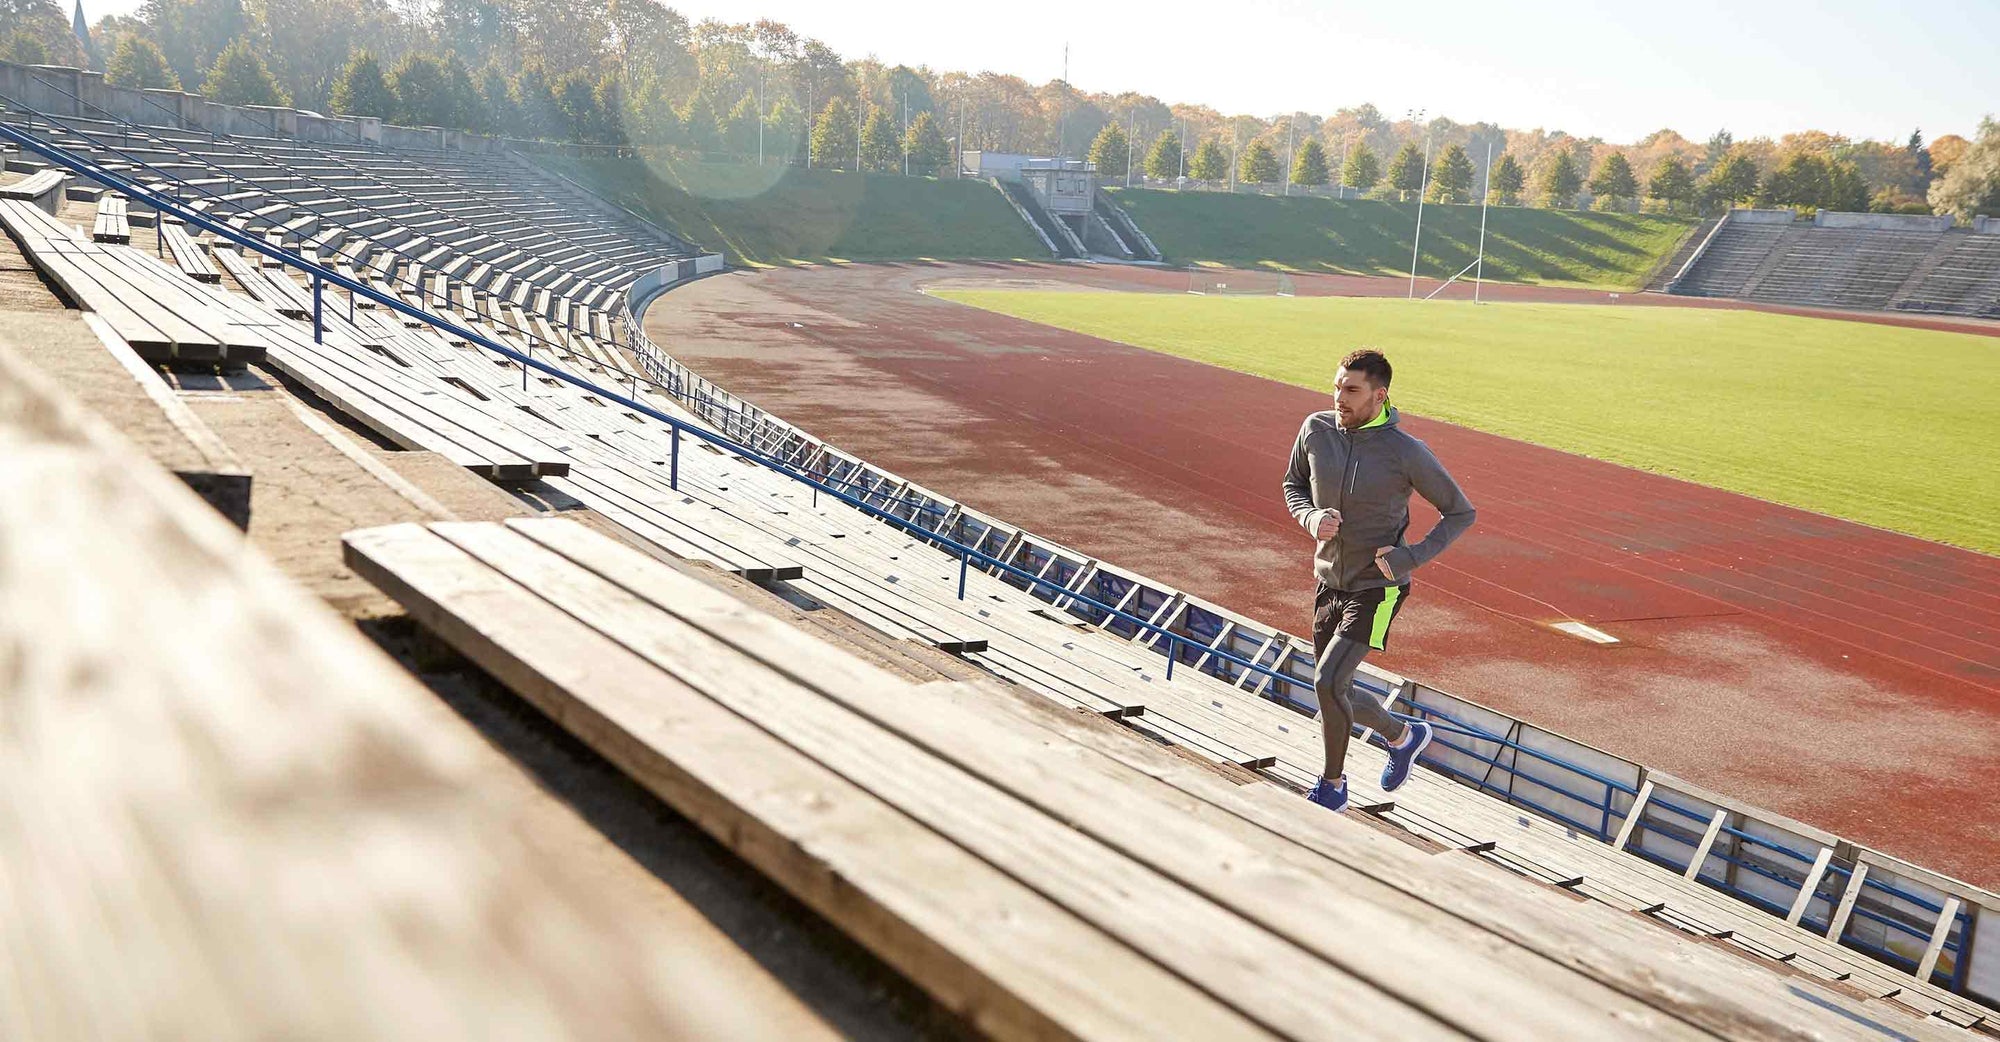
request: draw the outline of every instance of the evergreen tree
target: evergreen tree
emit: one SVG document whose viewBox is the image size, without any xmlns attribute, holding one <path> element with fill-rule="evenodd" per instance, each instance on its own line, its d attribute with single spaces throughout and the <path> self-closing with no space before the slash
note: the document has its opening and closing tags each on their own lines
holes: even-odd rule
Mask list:
<svg viewBox="0 0 2000 1042">
<path fill-rule="evenodd" d="M 1702 179 L 1699 189 L 1699 199 L 1705 209 L 1723 208 L 1751 199 L 1757 191 L 1759 184 L 1758 172 L 1754 162 L 1740 152 L 1730 152 Z"/>
<path fill-rule="evenodd" d="M 1568 209 L 1576 206 L 1576 198 L 1582 187 L 1582 176 L 1571 150 L 1566 147 L 1558 146 L 1549 150 L 1538 165 L 1537 178 L 1538 193 L 1548 206 L 1558 209 Z"/>
<path fill-rule="evenodd" d="M 834 97 L 825 104 L 817 118 L 810 140 L 810 160 L 812 166 L 824 169 L 853 169 L 856 150 L 855 121 L 854 110 L 843 98 Z"/>
<path fill-rule="evenodd" d="M 946 169 L 951 161 L 951 149 L 932 113 L 927 111 L 918 114 L 911 122 L 904 136 L 902 146 L 912 174 L 934 176 Z"/>
<path fill-rule="evenodd" d="M 1423 150 L 1413 141 L 1404 144 L 1393 157 L 1387 174 L 1390 187 L 1404 193 L 1421 190 L 1425 175 L 1425 162 Z"/>
<path fill-rule="evenodd" d="M 555 107 L 561 118 L 559 133 L 563 139 L 575 141 L 603 141 L 604 122 L 597 106 L 596 83 L 585 73 L 579 70 L 566 75 L 555 85 L 553 93 Z"/>
<path fill-rule="evenodd" d="M 134 33 L 126 33 L 120 39 L 106 68 L 106 82 L 115 86 L 137 89 L 156 89 L 181 90 L 181 84 L 178 76 L 167 62 L 163 52 L 153 42 Z"/>
<path fill-rule="evenodd" d="M 247 39 L 239 38 L 221 51 L 202 82 L 201 93 L 209 100 L 225 104 L 240 105 L 284 106 L 289 104 L 289 98 Z"/>
<path fill-rule="evenodd" d="M 885 171 L 901 171 L 901 137 L 898 133 L 895 120 L 886 107 L 876 106 L 871 111 L 864 124 L 861 136 L 862 163 L 864 170 Z"/>
<path fill-rule="evenodd" d="M 1461 203 L 1470 201 L 1475 173 L 1472 161 L 1462 145 L 1455 143 L 1446 148 L 1436 164 L 1431 177 L 1431 201 L 1445 203 Z"/>
<path fill-rule="evenodd" d="M 1329 180 L 1328 163 L 1325 150 L 1317 138 L 1309 138 L 1296 150 L 1289 179 L 1292 183 L 1307 186 L 1324 186 Z"/>
<path fill-rule="evenodd" d="M 1695 199 L 1695 182 L 1691 172 L 1679 155 L 1669 154 L 1657 164 L 1649 178 L 1647 189 L 1648 196 L 1663 203 L 1670 212 L 1680 212 L 1693 206 Z"/>
<path fill-rule="evenodd" d="M 1203 141 L 1192 158 L 1188 170 L 1188 176 L 1196 180 L 1205 181 L 1226 181 L 1229 176 L 1229 158 L 1217 139 L 1210 138 Z"/>
<path fill-rule="evenodd" d="M 1525 183 L 1525 173 L 1517 160 L 1509 153 L 1504 153 L 1495 161 L 1491 174 L 1491 193 L 1494 201 L 1504 205 L 1516 205 Z"/>
<path fill-rule="evenodd" d="M 454 127 L 458 125 L 458 114 L 449 87 L 449 80 L 444 62 L 433 55 L 410 53 L 398 62 L 386 80 L 395 98 L 393 121 L 403 125 L 416 126 Z"/>
<path fill-rule="evenodd" d="M 532 61 L 523 66 L 514 82 L 512 93 L 517 113 L 517 133 L 524 137 L 549 139 L 559 137 L 563 119 L 556 106 L 553 86 L 549 80 L 545 68 L 538 62 Z"/>
<path fill-rule="evenodd" d="M 1343 163 L 1341 173 L 1341 185 L 1365 192 L 1371 190 L 1381 179 L 1380 160 L 1364 142 L 1358 142 L 1349 151 Z"/>
<path fill-rule="evenodd" d="M 480 106 L 494 132 L 505 135 L 521 134 L 520 108 L 514 93 L 514 86 L 509 80 L 504 70 L 497 65 L 489 65 L 480 72 L 476 86 Z"/>
<path fill-rule="evenodd" d="M 596 121 L 595 138 L 602 143 L 621 146 L 629 143 L 625 119 L 626 111 L 624 79 L 615 71 L 606 71 L 597 81 L 591 93 Z"/>
<path fill-rule="evenodd" d="M 754 94 L 746 93 L 732 109 L 724 124 L 724 149 L 739 156 L 751 157 L 758 153 L 759 143 L 759 115 Z"/>
<path fill-rule="evenodd" d="M 390 87 L 376 58 L 365 49 L 351 52 L 349 60 L 332 90 L 331 107 L 338 114 L 393 119 L 397 110 L 397 98 Z"/>
<path fill-rule="evenodd" d="M 719 150 L 722 143 L 722 130 L 715 109 L 704 92 L 697 90 L 681 111 L 680 120 L 688 146 L 698 152 L 710 152 Z"/>
<path fill-rule="evenodd" d="M 1088 160 L 1095 165 L 1100 178 L 1109 179 L 1122 179 L 1126 173 L 1130 156 L 1130 144 L 1123 128 L 1115 122 L 1106 124 L 1093 141 L 1088 153 Z"/>
<path fill-rule="evenodd" d="M 1145 172 L 1148 177 L 1158 180 L 1173 181 L 1182 175 L 1182 156 L 1178 135 L 1172 129 L 1160 132 L 1146 157 Z"/>
<path fill-rule="evenodd" d="M 1637 197 L 1638 191 L 1636 178 L 1628 160 L 1623 153 L 1613 151 L 1600 162 L 1589 184 L 1592 193 L 1601 199 L 1613 201 L 1614 206 Z"/>
<path fill-rule="evenodd" d="M 445 56 L 444 65 L 447 97 L 458 128 L 479 133 L 492 133 L 498 128 L 489 112 L 484 108 L 480 91 L 469 69 L 454 52 Z"/>
<path fill-rule="evenodd" d="M 770 161 L 781 163 L 803 163 L 806 136 L 803 132 L 803 120 L 797 106 L 787 97 L 780 95 L 772 104 L 764 119 L 766 139 L 765 152 Z"/>
<path fill-rule="evenodd" d="M 1242 152 L 1239 163 L 1239 180 L 1255 184 L 1277 183 L 1282 176 L 1282 165 L 1270 145 L 1260 139 L 1254 141 Z"/>
</svg>

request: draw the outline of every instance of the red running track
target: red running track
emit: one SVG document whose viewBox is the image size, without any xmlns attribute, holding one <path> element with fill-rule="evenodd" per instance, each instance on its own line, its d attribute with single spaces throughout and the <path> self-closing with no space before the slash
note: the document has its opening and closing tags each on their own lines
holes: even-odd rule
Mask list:
<svg viewBox="0 0 2000 1042">
<path fill-rule="evenodd" d="M 1423 571 L 1382 666 L 1982 886 L 2000 886 L 2000 570 L 1998 559 L 1408 415 L 1404 424 L 1446 461 L 1481 512 L 1475 530 Z M 941 278 L 1143 286 L 1175 273 L 1045 265 L 907 264 L 798 269 L 717 277 L 676 290 L 652 310 L 650 332 L 698 371 L 834 444 L 970 505 L 1269 623 L 1302 631 L 1310 592 L 1309 545 L 1282 508 L 1277 483 L 1301 417 L 1329 404 L 1319 393 L 940 301 L 917 290 Z M 1619 637 L 1618 646 L 1595 646 L 1547 628 L 1561 618 L 1582 619 Z M 1603 294 L 1506 287 L 1533 300 Z M 1435 517 L 1418 501 L 1418 531 Z"/>
</svg>

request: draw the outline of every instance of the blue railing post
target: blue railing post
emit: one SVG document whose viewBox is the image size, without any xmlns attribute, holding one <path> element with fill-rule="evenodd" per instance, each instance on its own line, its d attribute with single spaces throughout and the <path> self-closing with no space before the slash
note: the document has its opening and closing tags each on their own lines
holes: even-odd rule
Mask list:
<svg viewBox="0 0 2000 1042">
<path fill-rule="evenodd" d="M 313 313 L 314 339 L 315 343 L 323 343 L 323 325 L 322 318 L 323 280 L 315 273 L 313 280 Z"/>
<path fill-rule="evenodd" d="M 680 428 L 677 424 L 672 427 L 670 462 L 670 488 L 676 491 L 678 490 L 678 464 L 681 440 L 680 435 Z"/>
<path fill-rule="evenodd" d="M 1165 679 L 1171 680 L 1174 666 L 1177 655 L 1177 648 L 1174 635 L 1161 630 L 1162 635 L 1167 638 L 1167 664 Z"/>
<path fill-rule="evenodd" d="M 969 553 L 961 554 L 961 568 L 958 586 L 958 599 L 963 600 L 965 596 L 969 566 Z"/>
</svg>

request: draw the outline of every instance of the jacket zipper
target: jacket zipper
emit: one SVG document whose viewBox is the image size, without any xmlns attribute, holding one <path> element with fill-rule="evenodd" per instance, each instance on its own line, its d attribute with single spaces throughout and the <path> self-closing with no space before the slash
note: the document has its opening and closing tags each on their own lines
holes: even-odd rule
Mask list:
<svg viewBox="0 0 2000 1042">
<path fill-rule="evenodd" d="M 1351 476 L 1355 470 L 1354 461 L 1355 440 L 1350 432 L 1340 428 L 1335 428 L 1340 431 L 1345 450 L 1344 457 L 1343 478 L 1337 486 L 1337 510 L 1342 516 L 1341 528 L 1336 531 L 1335 542 L 1336 584 L 1344 584 L 1346 577 L 1344 562 L 1344 546 L 1342 535 L 1347 527 L 1344 509 L 1345 494 L 1350 490 Z"/>
</svg>

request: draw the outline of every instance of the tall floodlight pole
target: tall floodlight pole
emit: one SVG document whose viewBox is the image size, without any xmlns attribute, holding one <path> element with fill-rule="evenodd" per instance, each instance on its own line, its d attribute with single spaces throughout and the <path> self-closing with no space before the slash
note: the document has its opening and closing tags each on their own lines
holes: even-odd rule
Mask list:
<svg viewBox="0 0 2000 1042">
<path fill-rule="evenodd" d="M 1408 299 L 1414 299 L 1414 283 L 1420 246 L 1422 221 L 1428 182 L 1428 168 L 1431 150 L 1431 140 L 1427 135 L 1423 170 L 1420 180 L 1420 194 L 1415 233 L 1413 237 L 1413 250 L 1409 282 Z"/>
<path fill-rule="evenodd" d="M 1125 180 L 1125 187 L 1130 188 L 1132 179 L 1136 124 L 1134 113 L 1128 113 L 1128 126 L 1127 143 L 1128 159 Z"/>
<path fill-rule="evenodd" d="M 862 153 L 863 123 L 861 113 L 861 107 L 859 95 L 857 93 L 856 110 L 857 143 L 856 148 L 856 172 L 862 172 Z"/>
<path fill-rule="evenodd" d="M 765 83 L 764 72 L 760 67 L 760 75 L 757 95 L 758 157 L 760 169 L 765 163 L 764 138 L 764 99 Z"/>
<path fill-rule="evenodd" d="M 1186 177 L 1185 122 L 1180 123 L 1179 136 L 1179 143 L 1177 164 L 1178 168 L 1175 188 L 1177 192 L 1183 189 Z"/>
<path fill-rule="evenodd" d="M 1487 211 L 1490 199 L 1490 178 L 1492 162 L 1493 142 L 1489 141 L 1486 161 L 1485 174 L 1482 185 L 1482 207 L 1478 249 L 1475 265 L 1475 304 L 1480 302 L 1481 281 L 1483 277 L 1483 246 L 1486 229 Z"/>
<path fill-rule="evenodd" d="M 1062 159 L 1065 155 L 1064 147 L 1066 131 L 1067 99 L 1065 95 L 1059 110 L 1058 138 L 1056 150 L 1058 160 Z M 1065 43 L 1063 51 L 1062 80 L 1063 87 L 1067 91 L 1069 84 L 1069 45 Z"/>
<path fill-rule="evenodd" d="M 965 124 L 965 101 L 962 96 L 960 103 L 960 111 L 958 123 L 958 132 L 955 144 L 955 178 L 963 178 L 963 163 Z"/>
<path fill-rule="evenodd" d="M 816 125 L 818 114 L 814 107 L 814 85 L 809 75 L 807 80 L 808 92 L 808 105 L 804 120 L 804 131 L 807 138 L 806 161 L 806 169 L 811 170 L 812 153 L 811 138 Z"/>
<path fill-rule="evenodd" d="M 909 119 L 908 112 L 908 97 L 906 88 L 903 93 L 902 105 L 903 175 L 907 177 L 909 173 L 909 157 L 907 144 Z"/>
</svg>

